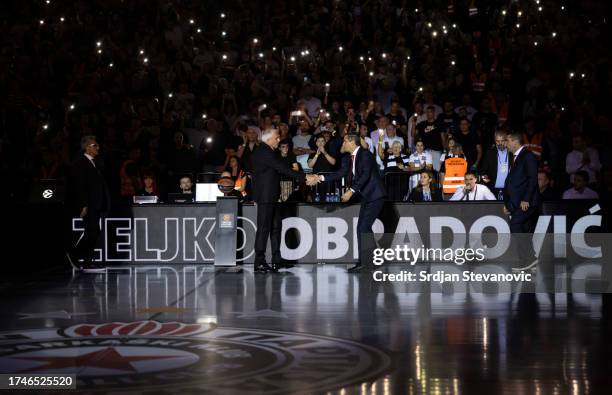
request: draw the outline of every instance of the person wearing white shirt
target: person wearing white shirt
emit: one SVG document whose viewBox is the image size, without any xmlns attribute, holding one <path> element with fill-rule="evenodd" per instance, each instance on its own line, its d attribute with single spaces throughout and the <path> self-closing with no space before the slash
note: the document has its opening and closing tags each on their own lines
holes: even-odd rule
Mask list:
<svg viewBox="0 0 612 395">
<path fill-rule="evenodd" d="M 403 137 L 397 136 L 397 128 L 393 125 L 388 125 L 382 134 L 378 134 L 378 139 L 373 141 L 376 145 L 376 161 L 378 165 L 381 172 L 382 173 L 385 167 L 383 159 L 385 155 L 385 150 L 387 153 L 391 153 L 391 148 L 394 143 L 398 142 L 402 146 L 402 150 L 405 145 Z"/>
<path fill-rule="evenodd" d="M 574 150 L 567 154 L 566 161 L 566 170 L 570 177 L 570 182 L 573 182 L 574 174 L 579 171 L 587 171 L 589 178 L 592 182 L 596 181 L 597 174 L 601 169 L 602 166 L 596 149 L 587 146 L 583 136 L 579 135 L 575 135 L 572 140 Z"/>
<path fill-rule="evenodd" d="M 407 137 L 408 139 L 407 144 L 407 148 L 411 151 L 415 150 L 416 127 L 417 124 L 428 119 L 424 111 L 423 104 L 420 102 L 416 102 L 415 105 L 414 112 L 408 121 L 408 128 Z"/>
<path fill-rule="evenodd" d="M 496 200 L 496 198 L 486 185 L 480 184 L 477 183 L 477 177 L 474 172 L 468 171 L 465 176 L 465 186 L 458 187 L 456 191 L 450 199 L 452 201 L 473 201 Z"/>
<path fill-rule="evenodd" d="M 562 199 L 566 200 L 579 199 L 599 199 L 598 193 L 591 189 L 586 186 L 589 181 L 589 176 L 587 172 L 582 170 L 575 173 L 574 176 L 573 187 L 567 190 L 563 194 Z"/>
<path fill-rule="evenodd" d="M 411 171 L 416 173 L 410 176 L 409 187 L 410 191 L 419 184 L 421 173 L 419 172 L 426 170 L 431 170 L 433 167 L 433 160 L 431 155 L 429 151 L 425 151 L 425 147 L 423 141 L 417 141 L 416 146 L 416 151 L 412 154 L 410 156 L 408 160 L 408 164 Z"/>
</svg>

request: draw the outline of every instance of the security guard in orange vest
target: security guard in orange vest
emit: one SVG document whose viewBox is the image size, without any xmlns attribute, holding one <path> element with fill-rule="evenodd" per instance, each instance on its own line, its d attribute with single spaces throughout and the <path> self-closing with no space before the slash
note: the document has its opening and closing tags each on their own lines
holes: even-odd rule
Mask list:
<svg viewBox="0 0 612 395">
<path fill-rule="evenodd" d="M 440 173 L 440 178 L 442 181 L 443 194 L 454 194 L 458 187 L 466 185 L 465 184 L 464 178 L 468 168 L 468 164 L 463 152 L 462 146 L 459 144 L 455 144 L 452 148 L 450 153 L 446 157 L 443 163 Z"/>
</svg>

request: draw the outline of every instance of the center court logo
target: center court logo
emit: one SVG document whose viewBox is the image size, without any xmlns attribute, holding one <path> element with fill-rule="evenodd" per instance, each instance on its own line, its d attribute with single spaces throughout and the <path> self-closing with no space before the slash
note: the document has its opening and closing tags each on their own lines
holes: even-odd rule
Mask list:
<svg viewBox="0 0 612 395">
<path fill-rule="evenodd" d="M 97 392 L 139 392 L 154 391 L 161 394 L 195 391 L 218 393 L 255 391 L 269 394 L 293 392 L 319 392 L 358 384 L 380 376 L 390 367 L 390 359 L 386 354 L 369 346 L 342 339 L 305 334 L 252 329 L 218 327 L 212 324 L 161 323 L 154 321 L 141 321 L 128 323 L 81 324 L 62 329 L 40 329 L 0 333 L 0 373 L 33 373 L 37 374 L 72 373 L 77 374 L 77 389 Z"/>
</svg>

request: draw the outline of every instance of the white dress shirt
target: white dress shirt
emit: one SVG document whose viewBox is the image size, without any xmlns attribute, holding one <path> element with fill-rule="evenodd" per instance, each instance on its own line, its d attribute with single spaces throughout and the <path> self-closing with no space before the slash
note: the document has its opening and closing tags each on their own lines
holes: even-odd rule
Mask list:
<svg viewBox="0 0 612 395">
<path fill-rule="evenodd" d="M 488 187 L 482 184 L 476 184 L 474 188 L 466 195 L 464 192 L 464 186 L 459 186 L 456 191 L 450 199 L 452 201 L 459 201 L 463 200 L 466 201 L 470 201 L 497 200 L 493 194 Z"/>
<path fill-rule="evenodd" d="M 586 151 L 590 159 L 589 164 L 583 164 L 583 152 L 574 150 L 567 154 L 566 161 L 566 171 L 570 176 L 570 182 L 573 182 L 573 176 L 577 171 L 584 170 L 589 174 L 589 183 L 596 182 L 596 174 L 600 171 L 602 166 L 596 149 L 589 147 Z"/>
<path fill-rule="evenodd" d="M 94 157 L 93 157 L 90 155 L 86 153 L 84 154 L 87 159 L 91 162 L 95 169 L 96 165 L 95 164 Z"/>
<path fill-rule="evenodd" d="M 518 156 L 520 152 L 524 149 L 524 146 L 522 146 L 513 154 L 513 158 L 512 163 L 514 163 L 514 162 Z"/>
<path fill-rule="evenodd" d="M 575 199 L 599 199 L 598 193 L 591 189 L 587 187 L 581 192 L 572 187 L 563 193 L 562 199 L 566 200 Z"/>
<path fill-rule="evenodd" d="M 353 176 L 355 175 L 356 157 L 357 153 L 360 148 L 360 146 L 357 146 L 355 150 L 351 153 L 352 159 L 352 169 L 351 169 Z"/>
</svg>

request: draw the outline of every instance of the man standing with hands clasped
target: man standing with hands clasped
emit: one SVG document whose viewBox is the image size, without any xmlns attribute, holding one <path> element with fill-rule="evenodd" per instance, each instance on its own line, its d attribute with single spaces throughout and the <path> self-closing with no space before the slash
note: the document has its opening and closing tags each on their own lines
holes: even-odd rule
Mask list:
<svg viewBox="0 0 612 395">
<path fill-rule="evenodd" d="M 504 195 L 504 213 L 510 216 L 510 227 L 511 233 L 526 234 L 533 232 L 539 211 L 540 198 L 537 179 L 538 169 L 538 161 L 534 154 L 521 145 L 522 137 L 520 133 L 513 132 L 507 135 L 507 147 L 512 155 L 509 172 L 505 182 Z M 538 262 L 537 258 L 529 263 L 526 263 L 536 256 L 524 256 L 526 251 L 533 251 L 531 246 L 524 245 L 519 247 L 519 255 L 522 262 L 518 267 L 512 269 L 517 271 L 534 269 Z M 520 239 L 528 240 L 526 236 L 519 235 Z"/>
<path fill-rule="evenodd" d="M 278 203 L 280 196 L 280 178 L 281 174 L 301 182 L 306 181 L 307 185 L 313 186 L 320 181 L 317 175 L 306 175 L 292 170 L 277 154 L 276 150 L 280 141 L 278 129 L 268 129 L 263 132 L 261 137 L 262 143 L 252 152 L 252 164 L 253 198 L 257 206 L 257 228 L 255 240 L 255 272 L 275 272 L 281 267 L 280 243 L 282 223 Z M 265 255 L 268 239 L 270 239 L 272 254 L 272 267 L 265 262 Z"/>
<path fill-rule="evenodd" d="M 347 189 L 341 197 L 342 202 L 348 202 L 355 193 L 361 195 L 362 201 L 357 225 L 359 256 L 359 263 L 349 269 L 349 273 L 359 271 L 363 266 L 370 263 L 372 258 L 372 250 L 374 246 L 374 240 L 372 236 L 372 226 L 382 209 L 386 196 L 385 189 L 379 175 L 377 164 L 372 153 L 365 149 L 361 148 L 361 139 L 359 135 L 350 133 L 344 136 L 341 152 L 350 154 L 343 158 L 341 168 L 332 174 L 318 176 L 320 181 L 333 181 L 345 177 L 347 181 Z"/>
</svg>

